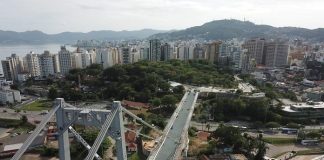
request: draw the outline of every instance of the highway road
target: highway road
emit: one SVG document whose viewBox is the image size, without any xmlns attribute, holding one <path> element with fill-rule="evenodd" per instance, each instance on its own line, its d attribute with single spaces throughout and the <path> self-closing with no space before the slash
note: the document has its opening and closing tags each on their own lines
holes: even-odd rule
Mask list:
<svg viewBox="0 0 324 160">
<path fill-rule="evenodd" d="M 196 93 L 194 92 L 190 92 L 187 96 L 183 103 L 180 107 L 181 107 L 173 124 L 169 130 L 167 130 L 166 137 L 162 142 L 162 143 L 159 148 L 158 148 L 156 157 L 153 159 L 160 160 L 168 160 L 172 158 L 176 150 L 179 146 L 182 134 L 186 134 L 188 133 L 183 133 L 183 131 L 186 125 L 190 112 L 194 107 L 195 97 Z"/>
</svg>

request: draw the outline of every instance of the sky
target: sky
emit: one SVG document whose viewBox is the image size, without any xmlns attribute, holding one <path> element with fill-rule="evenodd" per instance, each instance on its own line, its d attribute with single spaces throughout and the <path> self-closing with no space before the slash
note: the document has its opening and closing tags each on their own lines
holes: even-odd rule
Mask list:
<svg viewBox="0 0 324 160">
<path fill-rule="evenodd" d="M 324 28 L 324 1 L 322 0 L 0 0 L 0 30 L 22 31 L 33 30 L 38 30 L 52 34 L 66 31 L 81 32 L 87 32 L 95 30 L 137 30 L 147 28 L 164 30 L 181 29 L 201 25 L 212 20 L 229 19 L 248 20 L 257 24 L 266 24 L 278 27 L 287 26 L 301 27 L 313 29 L 318 28 Z"/>
</svg>

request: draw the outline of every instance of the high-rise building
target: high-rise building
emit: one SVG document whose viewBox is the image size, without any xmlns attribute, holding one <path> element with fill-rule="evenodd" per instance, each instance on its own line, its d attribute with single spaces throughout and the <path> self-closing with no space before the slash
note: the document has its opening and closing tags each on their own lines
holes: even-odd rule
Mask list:
<svg viewBox="0 0 324 160">
<path fill-rule="evenodd" d="M 220 47 L 220 45 L 223 43 L 220 41 L 216 41 L 218 42 L 212 42 L 214 43 L 207 44 L 206 49 L 206 56 L 208 57 L 206 57 L 209 62 L 212 63 L 218 62 Z"/>
<path fill-rule="evenodd" d="M 101 64 L 103 68 L 107 68 L 119 63 L 120 63 L 119 52 L 117 48 L 102 48 L 97 51 L 96 52 L 96 62 L 97 64 Z"/>
<path fill-rule="evenodd" d="M 32 77 L 37 77 L 41 75 L 40 66 L 39 59 L 38 55 L 33 52 L 31 52 L 26 55 L 26 59 L 28 70 L 28 71 Z"/>
<path fill-rule="evenodd" d="M 243 74 L 244 72 L 244 74 L 252 72 L 255 68 L 256 66 L 256 60 L 253 58 L 252 57 L 251 53 L 246 49 L 244 49 L 241 53 L 241 60 L 240 67 Z"/>
<path fill-rule="evenodd" d="M 60 69 L 61 74 L 65 75 L 65 74 L 69 73 L 69 72 L 72 68 L 72 54 L 71 52 L 67 50 L 65 46 L 61 46 L 61 49 L 58 54 L 59 59 Z"/>
<path fill-rule="evenodd" d="M 234 66 L 233 67 L 237 69 L 241 68 L 240 67 L 241 56 L 243 51 L 241 47 L 237 45 L 233 45 L 235 46 L 230 46 L 230 56 Z"/>
<path fill-rule="evenodd" d="M 177 57 L 179 60 L 188 60 L 193 59 L 193 57 L 194 47 L 188 46 L 180 46 L 179 48 L 178 46 Z"/>
<path fill-rule="evenodd" d="M 206 59 L 205 52 L 205 51 L 204 47 L 200 45 L 196 45 L 194 48 L 193 58 L 197 60 L 199 60 Z"/>
<path fill-rule="evenodd" d="M 56 73 L 60 73 L 60 69 L 59 58 L 58 54 L 53 54 L 53 58 L 54 72 Z"/>
<path fill-rule="evenodd" d="M 137 48 L 132 48 L 131 51 L 129 59 L 129 63 L 135 63 L 139 61 L 140 57 L 140 52 L 138 52 Z"/>
<path fill-rule="evenodd" d="M 4 77 L 5 77 L 7 81 L 17 81 L 18 77 L 18 74 L 24 72 L 25 69 L 24 68 L 23 62 L 21 60 L 16 54 L 12 54 L 11 56 L 6 58 L 6 60 L 2 60 L 2 66 Z"/>
<path fill-rule="evenodd" d="M 82 53 L 75 52 L 71 54 L 72 65 L 72 69 L 79 69 L 83 68 L 82 59 L 82 55 L 81 55 Z"/>
<path fill-rule="evenodd" d="M 172 48 L 171 48 L 170 44 L 166 43 L 162 45 L 161 48 L 161 61 L 169 61 L 167 60 L 171 59 Z"/>
<path fill-rule="evenodd" d="M 130 55 L 131 49 L 128 47 L 122 47 L 121 50 L 120 54 L 121 52 L 121 58 L 122 64 L 129 64 L 130 62 Z"/>
<path fill-rule="evenodd" d="M 2 60 L 1 63 L 2 63 L 2 67 L 4 76 L 7 81 L 14 81 L 18 79 L 15 74 L 17 74 L 14 72 L 16 72 L 14 68 L 11 60 Z"/>
<path fill-rule="evenodd" d="M 54 55 L 50 54 L 50 52 L 48 51 L 44 51 L 44 53 L 40 55 L 39 56 L 40 72 L 41 77 L 45 77 L 43 78 L 50 76 L 50 75 L 54 75 L 56 73 L 55 70 L 56 70 L 55 67 L 54 63 L 55 63 Z"/>
<path fill-rule="evenodd" d="M 92 50 L 89 50 L 90 62 L 90 64 L 95 64 L 96 62 L 96 53 L 94 49 L 90 49 Z"/>
<path fill-rule="evenodd" d="M 149 58 L 150 61 L 160 61 L 161 59 L 161 44 L 160 40 L 156 39 L 152 39 L 154 40 L 150 40 L 149 43 L 150 43 Z"/>
<path fill-rule="evenodd" d="M 140 59 L 143 60 L 149 60 L 149 56 L 150 58 L 149 53 L 150 49 L 145 47 L 141 48 L 140 49 Z"/>
<path fill-rule="evenodd" d="M 260 38 L 256 38 L 244 42 L 244 44 L 242 46 L 243 49 L 247 49 L 247 50 L 250 54 L 251 58 L 255 59 L 257 64 L 265 64 L 265 52 L 264 47 L 266 42 L 265 39 Z"/>
<path fill-rule="evenodd" d="M 82 68 L 85 68 L 91 65 L 91 56 L 88 51 L 84 50 L 81 54 Z"/>
<path fill-rule="evenodd" d="M 286 41 L 278 40 L 273 40 L 275 41 L 268 42 L 266 43 L 265 48 L 265 65 L 268 67 L 281 67 L 287 65 L 288 54 L 289 50 L 289 46 L 287 42 Z"/>
</svg>

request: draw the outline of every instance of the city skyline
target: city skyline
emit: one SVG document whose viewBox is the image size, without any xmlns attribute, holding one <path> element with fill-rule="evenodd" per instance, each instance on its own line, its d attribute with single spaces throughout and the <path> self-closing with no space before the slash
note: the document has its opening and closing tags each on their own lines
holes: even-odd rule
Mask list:
<svg viewBox="0 0 324 160">
<path fill-rule="evenodd" d="M 2 2 L 0 5 L 0 22 L 2 26 L 0 30 L 9 30 L 21 32 L 31 30 L 38 30 L 52 34 L 68 31 L 87 32 L 95 30 L 113 30 L 117 31 L 124 30 L 138 30 L 147 28 L 165 30 L 182 29 L 203 24 L 212 20 L 227 19 L 232 19 L 247 20 L 259 24 L 265 24 L 277 27 L 290 26 L 314 29 L 324 27 L 324 22 L 320 22 L 320 17 L 324 12 L 321 8 L 324 4 L 324 2 L 317 0 L 311 0 L 306 2 L 301 0 L 287 0 L 283 1 L 275 0 L 266 1 L 248 0 L 238 1 L 232 0 L 228 1 L 210 0 L 205 1 L 189 0 L 179 0 L 175 1 L 165 0 L 157 0 L 153 2 L 148 0 L 130 0 L 108 1 L 100 0 L 95 3 L 83 0 L 79 1 L 48 1 L 32 0 L 27 3 L 22 3 L 16 0 Z"/>
</svg>

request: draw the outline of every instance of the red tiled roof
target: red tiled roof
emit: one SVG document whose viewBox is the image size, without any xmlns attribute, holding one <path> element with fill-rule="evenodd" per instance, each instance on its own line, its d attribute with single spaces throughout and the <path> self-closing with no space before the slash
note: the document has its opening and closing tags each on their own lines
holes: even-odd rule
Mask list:
<svg viewBox="0 0 324 160">
<path fill-rule="evenodd" d="M 123 105 L 131 107 L 136 107 L 145 108 L 149 108 L 149 105 L 144 103 L 138 102 L 136 102 L 124 100 L 122 102 Z"/>
<path fill-rule="evenodd" d="M 203 141 L 207 141 L 209 136 L 210 136 L 210 133 L 202 131 L 199 131 L 197 135 L 198 138 Z"/>
<path fill-rule="evenodd" d="M 125 134 L 125 139 L 126 143 L 135 143 L 136 139 L 136 133 L 128 131 L 126 131 Z"/>
<path fill-rule="evenodd" d="M 138 127 L 134 124 L 127 124 L 126 127 L 127 128 L 131 130 L 137 130 Z"/>
<path fill-rule="evenodd" d="M 136 144 L 134 143 L 129 143 L 128 146 L 128 148 L 137 148 Z"/>
</svg>

